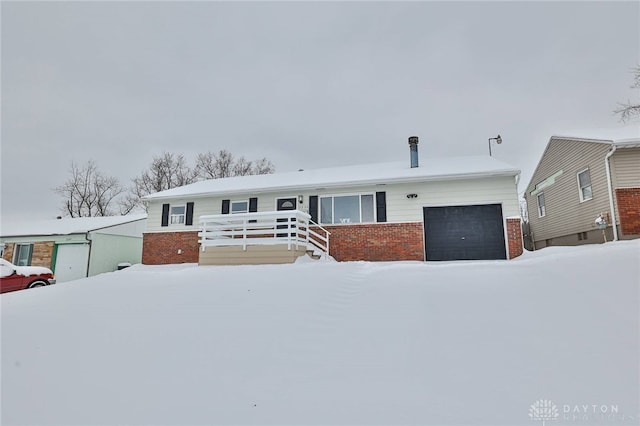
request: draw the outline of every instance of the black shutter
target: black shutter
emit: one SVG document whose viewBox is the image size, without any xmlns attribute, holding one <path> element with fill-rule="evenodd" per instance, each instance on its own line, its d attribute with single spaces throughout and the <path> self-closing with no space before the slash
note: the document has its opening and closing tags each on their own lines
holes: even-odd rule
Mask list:
<svg viewBox="0 0 640 426">
<path fill-rule="evenodd" d="M 311 220 L 316 223 L 319 223 L 318 218 L 318 196 L 310 196 L 309 199 L 309 213 L 311 216 Z"/>
<path fill-rule="evenodd" d="M 192 226 L 193 224 L 193 218 L 194 202 L 187 202 L 186 206 L 186 210 L 185 225 L 188 226 Z"/>
<path fill-rule="evenodd" d="M 386 211 L 386 192 L 376 192 L 376 204 L 377 222 L 387 222 Z"/>
<path fill-rule="evenodd" d="M 168 204 L 163 204 L 162 209 L 162 213 L 161 226 L 165 227 L 168 226 L 169 220 L 169 211 L 170 205 Z"/>
<path fill-rule="evenodd" d="M 253 197 L 255 198 L 249 198 L 249 212 L 257 212 L 257 206 L 258 198 Z M 256 220 L 249 220 L 249 223 L 255 223 L 258 221 Z"/>
<path fill-rule="evenodd" d="M 230 210 L 230 200 L 222 200 L 222 204 L 221 211 L 222 214 L 229 214 Z"/>
</svg>

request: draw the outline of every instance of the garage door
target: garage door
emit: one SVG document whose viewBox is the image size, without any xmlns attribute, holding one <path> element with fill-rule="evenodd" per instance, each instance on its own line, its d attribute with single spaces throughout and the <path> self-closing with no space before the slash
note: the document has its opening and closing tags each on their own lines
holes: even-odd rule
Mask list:
<svg viewBox="0 0 640 426">
<path fill-rule="evenodd" d="M 86 277 L 87 275 L 87 265 L 89 253 L 89 244 L 62 244 L 57 247 L 56 260 L 54 274 L 57 282 L 63 282 L 70 281 Z"/>
<path fill-rule="evenodd" d="M 426 260 L 464 260 L 487 259 L 506 259 L 506 255 L 502 209 L 500 204 L 492 204 L 489 205 L 451 206 L 443 207 L 427 207 L 423 208 L 424 223 Z"/>
</svg>

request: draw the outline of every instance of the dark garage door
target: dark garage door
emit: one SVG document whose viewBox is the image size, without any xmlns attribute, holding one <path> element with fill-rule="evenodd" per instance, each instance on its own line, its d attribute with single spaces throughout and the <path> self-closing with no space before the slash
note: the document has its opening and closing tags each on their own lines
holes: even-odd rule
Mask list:
<svg viewBox="0 0 640 426">
<path fill-rule="evenodd" d="M 426 260 L 463 260 L 486 259 L 506 259 L 506 254 L 502 213 L 501 205 L 497 204 L 489 205 L 452 206 L 442 207 L 423 207 Z"/>
</svg>

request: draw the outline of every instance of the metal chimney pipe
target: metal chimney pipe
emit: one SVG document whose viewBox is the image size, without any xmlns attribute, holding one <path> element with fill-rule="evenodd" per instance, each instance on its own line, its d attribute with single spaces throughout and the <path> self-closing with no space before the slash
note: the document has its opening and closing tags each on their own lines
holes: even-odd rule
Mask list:
<svg viewBox="0 0 640 426">
<path fill-rule="evenodd" d="M 416 136 L 412 136 L 408 138 L 408 142 L 410 147 L 410 154 L 411 168 L 415 168 L 419 166 L 418 157 L 418 148 L 419 138 Z"/>
</svg>

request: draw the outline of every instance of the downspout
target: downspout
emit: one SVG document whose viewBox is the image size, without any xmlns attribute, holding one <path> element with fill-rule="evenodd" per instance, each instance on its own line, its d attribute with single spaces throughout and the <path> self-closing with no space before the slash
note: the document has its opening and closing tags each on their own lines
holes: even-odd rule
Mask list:
<svg viewBox="0 0 640 426">
<path fill-rule="evenodd" d="M 90 266 L 91 260 L 92 242 L 91 233 L 87 232 L 85 237 L 89 245 L 89 249 L 88 254 L 86 272 L 86 277 L 89 277 Z"/>
<path fill-rule="evenodd" d="M 607 181 L 609 200 L 613 230 L 613 241 L 618 241 L 617 223 L 616 218 L 616 214 L 614 208 L 614 204 L 612 184 L 610 169 L 610 158 L 616 150 L 616 145 L 612 143 L 612 148 L 605 157 L 605 165 Z"/>
</svg>

